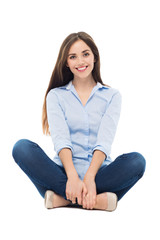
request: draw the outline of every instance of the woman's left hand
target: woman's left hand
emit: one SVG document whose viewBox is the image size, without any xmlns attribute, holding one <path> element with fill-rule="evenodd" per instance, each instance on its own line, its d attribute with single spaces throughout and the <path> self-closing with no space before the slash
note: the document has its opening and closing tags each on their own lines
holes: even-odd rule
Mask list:
<svg viewBox="0 0 160 240">
<path fill-rule="evenodd" d="M 85 176 L 83 180 L 83 182 L 84 182 L 88 192 L 87 193 L 86 195 L 83 195 L 83 208 L 92 209 L 93 209 L 94 205 L 95 207 L 96 201 L 96 194 L 97 196 L 96 189 L 96 184 L 94 178 L 93 178 L 86 176 Z"/>
</svg>

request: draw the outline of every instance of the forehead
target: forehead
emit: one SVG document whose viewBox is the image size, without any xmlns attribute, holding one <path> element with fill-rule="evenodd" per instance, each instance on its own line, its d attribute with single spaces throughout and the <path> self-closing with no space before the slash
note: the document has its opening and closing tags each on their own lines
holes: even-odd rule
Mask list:
<svg viewBox="0 0 160 240">
<path fill-rule="evenodd" d="M 76 53 L 81 52 L 85 50 L 91 50 L 89 46 L 82 40 L 78 40 L 74 43 L 73 43 L 69 50 L 69 53 Z"/>
</svg>

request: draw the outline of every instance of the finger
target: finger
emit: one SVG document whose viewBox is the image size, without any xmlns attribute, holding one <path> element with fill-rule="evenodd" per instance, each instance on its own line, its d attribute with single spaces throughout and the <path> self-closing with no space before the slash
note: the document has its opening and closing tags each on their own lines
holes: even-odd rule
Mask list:
<svg viewBox="0 0 160 240">
<path fill-rule="evenodd" d="M 84 190 L 85 196 L 88 192 L 86 185 L 84 183 Z"/>
<path fill-rule="evenodd" d="M 86 193 L 85 195 L 83 192 L 83 207 L 86 208 L 87 208 L 88 202 L 88 194 Z"/>
<path fill-rule="evenodd" d="M 85 209 L 86 205 L 86 195 L 83 194 L 83 206 Z"/>
<path fill-rule="evenodd" d="M 72 203 L 75 204 L 76 203 L 76 199 L 74 199 L 76 198 L 72 199 Z"/>
<path fill-rule="evenodd" d="M 87 204 L 89 210 L 91 207 L 91 196 L 89 194 L 88 199 L 88 206 Z"/>
<path fill-rule="evenodd" d="M 68 195 L 68 201 L 69 199 L 72 203 L 73 197 L 71 193 L 70 192 Z"/>
<path fill-rule="evenodd" d="M 86 208 L 89 209 L 89 195 L 87 193 L 86 198 Z"/>
<path fill-rule="evenodd" d="M 69 198 L 69 194 L 67 192 L 66 195 L 67 200 L 71 200 Z"/>
<path fill-rule="evenodd" d="M 93 209 L 93 196 L 94 195 L 90 194 L 88 196 L 88 209 Z"/>
<path fill-rule="evenodd" d="M 83 207 L 83 192 L 81 192 L 81 204 Z"/>
<path fill-rule="evenodd" d="M 96 204 L 96 198 L 97 200 L 96 194 L 93 198 L 93 208 Z"/>
<path fill-rule="evenodd" d="M 83 196 L 83 190 L 81 193 L 81 205 L 83 205 L 83 199 L 84 201 Z"/>
<path fill-rule="evenodd" d="M 75 193 L 73 196 L 73 200 L 76 205 L 77 198 L 77 195 Z"/>
<path fill-rule="evenodd" d="M 70 200 L 72 201 L 74 197 L 73 198 L 73 193 L 71 193 L 70 196 Z"/>
<path fill-rule="evenodd" d="M 83 199 L 84 199 L 86 194 L 85 194 L 84 190 L 82 193 L 83 195 Z"/>
<path fill-rule="evenodd" d="M 84 198 L 87 194 L 87 192 L 88 192 L 86 187 L 85 186 L 84 184 L 83 191 L 83 196 Z"/>
<path fill-rule="evenodd" d="M 90 209 L 93 209 L 94 204 L 93 200 L 91 203 L 90 201 Z"/>
<path fill-rule="evenodd" d="M 73 195 L 69 194 L 69 200 L 72 201 L 72 196 Z"/>
<path fill-rule="evenodd" d="M 92 201 L 92 197 L 90 195 L 89 202 L 89 209 L 90 209 L 94 208 L 92 207 L 93 203 Z"/>
<path fill-rule="evenodd" d="M 82 197 L 81 193 L 78 197 L 78 204 L 81 205 L 82 205 Z"/>
<path fill-rule="evenodd" d="M 71 192 L 68 188 L 68 190 L 66 190 L 66 195 L 69 200 L 71 200 L 72 194 L 71 196 Z"/>
<path fill-rule="evenodd" d="M 83 192 L 83 201 L 85 198 L 86 194 Z"/>
<path fill-rule="evenodd" d="M 84 196 L 83 201 L 83 208 L 86 208 L 86 200 Z"/>
<path fill-rule="evenodd" d="M 93 195 L 90 200 L 90 206 L 92 210 L 96 204 L 96 195 Z"/>
<path fill-rule="evenodd" d="M 71 200 L 73 204 L 76 203 L 76 198 L 73 194 Z"/>
</svg>

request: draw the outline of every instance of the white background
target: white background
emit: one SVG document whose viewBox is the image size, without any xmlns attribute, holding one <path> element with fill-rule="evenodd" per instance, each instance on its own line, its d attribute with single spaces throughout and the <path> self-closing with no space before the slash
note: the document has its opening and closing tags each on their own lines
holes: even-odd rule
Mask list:
<svg viewBox="0 0 160 240">
<path fill-rule="evenodd" d="M 106 1 L 83 0 L 79 1 L 72 0 L 62 1 L 20 0 L 10 1 L 5 0 L 0 2 L 0 34 L 0 105 L 1 115 L 0 119 L 1 147 L 1 159 L 0 178 L 1 190 L 0 205 L 1 231 L 2 239 L 94 239 L 146 239 L 159 239 L 158 234 L 160 208 L 159 185 L 159 163 L 160 159 L 159 148 L 160 121 L 159 106 L 160 101 L 159 92 L 160 70 L 160 12 L 159 1 L 138 0 Z M 12 157 L 12 149 L 15 142 L 22 138 L 27 138 L 38 143 L 52 159 L 55 153 L 50 136 L 43 135 L 41 124 L 42 107 L 45 94 L 61 43 L 69 34 L 77 31 L 85 31 L 91 35 L 98 46 L 101 58 L 101 71 L 103 82 L 119 90 L 122 95 L 122 111 L 115 139 L 113 144 L 111 157 L 115 159 L 118 155 L 136 150 L 145 156 L 147 164 L 145 175 L 124 197 L 119 203 L 116 211 L 111 213 L 100 211 L 64 208 L 45 210 L 43 199 L 31 182 L 15 163 Z"/>
</svg>

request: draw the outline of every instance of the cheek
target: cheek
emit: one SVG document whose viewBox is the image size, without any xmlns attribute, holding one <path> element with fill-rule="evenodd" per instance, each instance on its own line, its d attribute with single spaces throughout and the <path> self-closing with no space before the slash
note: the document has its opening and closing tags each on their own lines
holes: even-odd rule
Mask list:
<svg viewBox="0 0 160 240">
<path fill-rule="evenodd" d="M 93 70 L 94 66 L 94 61 L 93 61 L 91 62 L 90 63 L 91 68 L 92 67 Z"/>
<path fill-rule="evenodd" d="M 89 59 L 89 62 L 91 66 L 94 66 L 94 57 L 93 57 Z"/>
<path fill-rule="evenodd" d="M 72 62 L 68 61 L 67 64 L 68 62 L 68 66 L 70 69 L 74 68 L 74 64 Z"/>
</svg>

